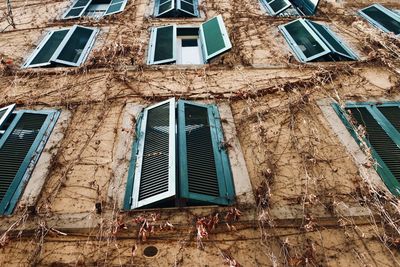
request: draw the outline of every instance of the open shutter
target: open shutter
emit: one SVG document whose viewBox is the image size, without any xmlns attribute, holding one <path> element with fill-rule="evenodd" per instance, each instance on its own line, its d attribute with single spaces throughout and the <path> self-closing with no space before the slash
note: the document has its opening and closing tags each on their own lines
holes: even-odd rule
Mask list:
<svg viewBox="0 0 400 267">
<path fill-rule="evenodd" d="M 185 101 L 178 101 L 178 124 L 179 158 L 180 197 L 192 204 L 211 203 L 222 205 L 227 205 L 233 203 L 234 193 L 232 176 L 229 164 L 229 160 L 222 142 L 223 138 L 219 115 L 216 107 L 197 104 Z"/>
<path fill-rule="evenodd" d="M 177 9 L 185 13 L 195 17 L 198 17 L 199 13 L 198 11 L 198 7 L 197 0 L 177 0 Z"/>
<path fill-rule="evenodd" d="M 85 60 L 89 53 L 90 49 L 91 49 L 98 31 L 97 29 L 84 27 L 75 25 L 71 28 L 66 36 L 55 52 L 51 60 L 53 62 L 65 65 L 72 66 L 78 66 L 82 64 Z"/>
<path fill-rule="evenodd" d="M 268 12 L 273 16 L 275 16 L 279 14 L 285 10 L 292 6 L 289 0 L 262 0 Z"/>
<path fill-rule="evenodd" d="M 396 35 L 400 35 L 400 14 L 385 7 L 379 4 L 374 4 L 372 5 L 358 11 L 358 13 L 363 17 L 370 23 L 376 27 L 386 32 L 392 32 Z"/>
<path fill-rule="evenodd" d="M 292 1 L 297 8 L 305 15 L 307 16 L 311 16 L 315 14 L 316 11 L 319 4 L 320 0 L 292 0 Z"/>
<path fill-rule="evenodd" d="M 227 51 L 231 49 L 232 45 L 229 39 L 229 36 L 226 29 L 221 15 L 213 18 L 207 21 L 201 25 L 200 30 L 200 37 L 202 44 L 203 51 L 206 61 Z"/>
<path fill-rule="evenodd" d="M 391 192 L 397 195 L 400 195 L 400 134 L 395 129 L 377 109 L 375 106 L 367 105 L 369 106 L 357 107 L 350 107 L 345 109 L 351 112 L 351 116 L 357 121 L 357 124 L 364 126 L 366 130 L 365 140 L 372 149 L 372 155 L 378 162 L 377 171 L 380 175 Z"/>
<path fill-rule="evenodd" d="M 156 0 L 155 3 L 155 17 L 159 17 L 164 15 L 169 12 L 175 9 L 175 0 Z"/>
<path fill-rule="evenodd" d="M 37 111 L 19 111 L 16 115 L 9 127 L 0 141 L 0 214 L 11 214 L 36 163 L 51 131 L 58 117 L 58 112 L 54 111 L 45 112 Z"/>
<path fill-rule="evenodd" d="M 176 43 L 177 31 L 175 25 L 153 28 L 151 32 L 150 43 L 149 51 L 148 64 L 159 64 L 172 63 L 176 61 Z"/>
<path fill-rule="evenodd" d="M 108 8 L 104 15 L 109 15 L 117 13 L 123 11 L 127 3 L 127 0 L 112 0 L 109 7 Z"/>
<path fill-rule="evenodd" d="M 51 63 L 50 61 L 56 51 L 65 38 L 69 31 L 69 29 L 58 30 L 49 32 L 46 36 L 40 43 L 32 54 L 27 60 L 23 66 L 24 67 L 38 67 L 50 65 Z"/>
<path fill-rule="evenodd" d="M 82 16 L 82 15 L 91 2 L 91 0 L 77 0 L 69 9 L 65 14 L 63 18 L 66 19 L 78 18 L 78 17 Z"/>
<path fill-rule="evenodd" d="M 332 52 L 340 55 L 351 60 L 356 60 L 357 56 L 342 42 L 336 37 L 334 33 L 325 26 L 315 22 L 307 20 L 308 25 L 314 30 L 325 43 L 331 50 Z"/>
<path fill-rule="evenodd" d="M 145 109 L 142 120 L 138 143 L 138 154 L 136 158 L 136 163 L 134 175 L 132 199 L 131 209 L 150 205 L 176 196 L 176 164 L 175 157 L 176 153 L 175 120 L 175 99 L 171 99 Z"/>
<path fill-rule="evenodd" d="M 3 126 L 3 125 L 6 121 L 9 116 L 13 111 L 15 108 L 15 104 L 11 104 L 13 105 L 10 105 L 0 109 L 0 138 L 3 133 L 4 133 Z"/>
</svg>

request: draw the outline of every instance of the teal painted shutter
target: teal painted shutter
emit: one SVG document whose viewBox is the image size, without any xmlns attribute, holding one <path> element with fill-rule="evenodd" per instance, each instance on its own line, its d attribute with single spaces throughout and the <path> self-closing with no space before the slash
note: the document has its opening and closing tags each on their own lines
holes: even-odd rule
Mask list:
<svg viewBox="0 0 400 267">
<path fill-rule="evenodd" d="M 175 99 L 171 99 L 145 109 L 144 111 L 138 142 L 138 153 L 136 157 L 132 195 L 131 209 L 146 206 L 173 198 L 176 194 L 175 181 L 176 183 L 176 162 L 175 158 L 176 154 L 175 115 Z"/>
<path fill-rule="evenodd" d="M 183 12 L 184 14 L 188 14 L 192 16 L 197 17 L 199 12 L 198 11 L 198 7 L 197 0 L 177 0 L 177 10 L 179 10 Z"/>
<path fill-rule="evenodd" d="M 202 24 L 200 28 L 200 39 L 202 43 L 203 52 L 206 60 L 208 60 L 225 52 L 231 49 L 232 45 L 229 39 L 229 36 L 226 29 L 221 15 L 213 18 Z"/>
<path fill-rule="evenodd" d="M 377 111 L 375 106 L 366 105 L 362 107 L 356 107 L 346 108 L 346 110 L 351 112 L 351 116 L 356 120 L 357 124 L 364 126 L 366 130 L 366 140 L 372 149 L 372 156 L 376 159 L 378 164 L 377 169 L 378 172 L 391 192 L 397 195 L 400 195 L 400 135 L 386 119 Z M 396 118 L 399 120 L 400 116 Z"/>
<path fill-rule="evenodd" d="M 81 16 L 89 5 L 90 5 L 91 1 L 92 0 L 77 0 L 69 9 L 65 14 L 64 17 L 64 19 L 68 19 L 77 18 Z"/>
<path fill-rule="evenodd" d="M 164 15 L 168 15 L 166 14 L 175 9 L 175 0 L 156 0 L 155 3 L 155 15 L 156 17 L 160 17 Z"/>
<path fill-rule="evenodd" d="M 19 111 L 3 136 L 0 140 L 0 214 L 11 214 L 13 211 L 33 168 L 37 161 L 51 131 L 58 117 L 58 112 L 23 111 Z"/>
<path fill-rule="evenodd" d="M 341 41 L 336 37 L 334 33 L 330 31 L 327 27 L 312 21 L 306 20 L 309 24 L 330 49 L 332 52 L 340 55 L 348 59 L 353 60 L 357 59 L 357 58 L 351 50 Z"/>
<path fill-rule="evenodd" d="M 150 42 L 148 64 L 161 64 L 172 63 L 176 61 L 176 41 L 177 33 L 175 24 L 170 26 L 168 26 L 153 28 L 151 33 Z"/>
<path fill-rule="evenodd" d="M 179 100 L 178 105 L 178 128 L 179 158 L 180 196 L 182 199 L 194 204 L 205 203 L 211 203 L 223 205 L 227 205 L 232 203 L 234 198 L 234 190 L 232 176 L 226 151 L 222 144 L 223 137 L 219 114 L 217 108 L 213 106 L 201 105 Z"/>
<path fill-rule="evenodd" d="M 292 0 L 292 1 L 297 8 L 305 15 L 307 16 L 311 16 L 314 15 L 317 9 L 320 0 Z"/>
<path fill-rule="evenodd" d="M 105 15 L 109 15 L 117 13 L 123 11 L 127 3 L 127 0 L 112 0 L 110 4 L 110 5 L 105 13 Z"/>
</svg>

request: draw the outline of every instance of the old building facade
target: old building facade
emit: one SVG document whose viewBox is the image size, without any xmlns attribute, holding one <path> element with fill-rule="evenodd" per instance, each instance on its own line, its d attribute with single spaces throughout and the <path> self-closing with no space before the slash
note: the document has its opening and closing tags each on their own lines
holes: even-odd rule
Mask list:
<svg viewBox="0 0 400 267">
<path fill-rule="evenodd" d="M 286 15 L 271 16 L 266 5 L 258 1 L 222 0 L 176 1 L 166 11 L 160 7 L 165 1 L 142 0 L 86 2 L 19 0 L 10 2 L 12 15 L 5 0 L 0 5 L 0 107 L 14 116 L 7 117 L 0 139 L 1 168 L 9 171 L 15 162 L 11 152 L 3 152 L 7 140 L 19 129 L 25 114 L 41 114 L 43 120 L 35 134 L 33 143 L 18 183 L 11 179 L 0 204 L 0 266 L 350 266 L 400 266 L 400 203 L 397 197 L 396 174 L 397 141 L 396 112 L 391 112 L 384 124 L 376 119 L 394 142 L 384 140 L 382 148 L 370 138 L 376 129 L 357 119 L 356 110 L 367 110 L 374 117 L 385 102 L 395 107 L 400 99 L 400 38 L 375 27 L 357 12 L 375 3 L 381 4 L 396 14 L 400 9 L 399 0 L 321 0 L 315 13 L 306 19 L 325 26 L 341 40 L 346 49 L 341 55 L 338 47 L 327 44 L 323 57 L 340 53 L 338 58 L 308 61 L 307 46 L 289 45 L 281 27 L 300 17 Z M 156 178 L 166 173 L 169 194 L 144 203 L 137 177 L 144 177 L 145 157 L 156 157 L 149 170 Z M 188 186 L 195 169 L 201 181 L 198 189 L 207 193 L 184 194 L 185 168 Z M 207 151 L 204 139 L 189 139 L 201 127 L 212 128 Z M 148 147 L 166 137 L 167 158 L 158 159 L 165 154 Z M 74 31 L 86 30 L 87 37 L 73 43 Z M 157 46 L 158 36 L 163 43 L 167 39 L 178 50 Z M 29 132 L 23 126 L 17 142 L 28 139 Z M 214 167 L 217 184 L 205 183 Z M 171 31 L 171 35 L 155 35 L 155 27 Z M 166 103 L 169 113 L 151 112 Z M 213 186 L 219 188 L 216 198 L 208 199 Z M 220 26 L 219 39 L 208 33 Z M 47 46 L 42 41 L 51 39 L 57 45 Z M 16 188 L 4 204 L 13 182 Z M 148 142 L 152 123 L 154 143 Z M 214 155 L 211 161 L 203 160 L 207 153 Z M 149 182 L 149 191 L 159 185 Z M 349 50 L 347 60 L 339 60 Z M 21 149 L 11 144 L 10 151 Z M 64 37 L 56 39 L 56 32 Z"/>
</svg>

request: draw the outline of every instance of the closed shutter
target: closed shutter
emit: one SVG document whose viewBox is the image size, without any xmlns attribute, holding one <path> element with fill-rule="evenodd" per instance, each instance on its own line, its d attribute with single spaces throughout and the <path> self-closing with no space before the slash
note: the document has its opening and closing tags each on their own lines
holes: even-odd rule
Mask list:
<svg viewBox="0 0 400 267">
<path fill-rule="evenodd" d="M 210 60 L 210 59 L 223 53 L 231 49 L 232 47 L 230 40 L 221 15 L 213 18 L 202 24 L 200 28 L 200 39 L 202 43 L 203 52 L 206 60 Z"/>
<path fill-rule="evenodd" d="M 197 0 L 177 0 L 177 9 L 181 11 L 186 14 L 197 17 L 198 15 L 198 9 Z"/>
<path fill-rule="evenodd" d="M 358 107 L 346 108 L 346 110 L 350 111 L 352 117 L 356 120 L 358 124 L 364 126 L 366 130 L 366 140 L 372 148 L 372 156 L 376 159 L 378 164 L 377 169 L 385 183 L 392 192 L 399 194 L 400 192 L 400 150 L 399 146 L 400 144 L 399 139 L 396 140 L 392 138 L 393 134 L 398 134 L 393 132 L 392 126 L 387 124 L 380 116 L 380 114 L 375 111 L 375 107 L 371 106 L 367 106 L 363 107 Z"/>
<path fill-rule="evenodd" d="M 156 0 L 155 3 L 155 15 L 156 17 L 160 17 L 164 15 L 175 9 L 175 0 Z"/>
<path fill-rule="evenodd" d="M 178 105 L 178 126 L 179 160 L 180 194 L 181 199 L 187 200 L 189 204 L 210 203 L 225 205 L 232 203 L 234 196 L 234 192 L 231 171 L 229 165 L 229 160 L 225 150 L 222 146 L 222 132 L 217 109 L 212 106 L 201 105 L 179 100 Z"/>
<path fill-rule="evenodd" d="M 117 13 L 123 11 L 127 3 L 127 0 L 112 0 L 110 4 L 110 5 L 105 13 L 105 15 L 109 15 Z"/>
<path fill-rule="evenodd" d="M 91 1 L 92 0 L 77 0 L 69 9 L 65 14 L 64 17 L 64 19 L 68 19 L 77 18 L 81 16 L 89 5 L 90 5 Z"/>
<path fill-rule="evenodd" d="M 177 33 L 175 24 L 170 26 L 168 26 L 153 28 L 151 33 L 150 42 L 149 53 L 148 64 L 159 64 L 172 63 L 176 61 L 176 41 Z"/>
<path fill-rule="evenodd" d="M 175 125 L 175 100 L 171 99 L 148 108 L 144 110 L 143 118 L 139 135 L 138 152 L 134 175 L 132 201 L 131 209 L 145 206 L 175 197 L 176 193 L 175 183 L 176 179 L 175 152 L 176 148 Z"/>
<path fill-rule="evenodd" d="M 46 134 L 52 121 L 55 123 L 56 117 L 55 112 L 25 112 L 19 111 L 16 115 L 13 121 L 0 141 L 0 214 L 11 214 L 19 198 L 27 178 L 26 175 L 28 168 L 32 169 L 38 158 L 48 135 Z"/>
</svg>

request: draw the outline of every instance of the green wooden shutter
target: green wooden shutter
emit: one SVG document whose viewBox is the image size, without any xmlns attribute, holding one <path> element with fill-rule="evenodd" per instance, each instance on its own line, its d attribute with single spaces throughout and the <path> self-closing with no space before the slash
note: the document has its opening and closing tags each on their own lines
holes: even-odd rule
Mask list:
<svg viewBox="0 0 400 267">
<path fill-rule="evenodd" d="M 175 99 L 171 99 L 147 108 L 144 111 L 138 142 L 138 153 L 136 157 L 132 195 L 131 207 L 132 209 L 149 205 L 175 197 L 176 193 L 175 183 L 176 181 L 176 164 L 175 160 L 176 150 L 175 121 Z"/>
<path fill-rule="evenodd" d="M 367 20 L 371 24 L 385 32 L 392 32 L 396 35 L 400 35 L 400 14 L 397 13 L 379 4 L 374 4 L 372 5 L 358 11 L 358 13 Z"/>
<path fill-rule="evenodd" d="M 148 64 L 159 64 L 172 63 L 176 61 L 176 43 L 177 31 L 175 25 L 153 28 L 151 32 L 149 52 L 148 55 Z"/>
<path fill-rule="evenodd" d="M 330 29 L 325 26 L 322 25 L 309 20 L 307 20 L 307 22 L 319 36 L 330 49 L 332 53 L 335 53 L 340 55 L 348 59 L 353 60 L 357 59 L 357 56 L 340 40 L 337 37 Z"/>
<path fill-rule="evenodd" d="M 63 18 L 66 19 L 78 18 L 78 17 L 82 16 L 82 15 L 91 2 L 91 0 L 77 0 L 69 9 L 65 14 Z"/>
<path fill-rule="evenodd" d="M 376 169 L 391 192 L 396 195 L 400 195 L 400 135 L 390 123 L 374 105 L 352 105 L 346 108 L 346 109 L 356 121 L 356 123 L 365 127 L 366 131 L 365 141 L 371 148 L 372 157 L 378 162 Z"/>
<path fill-rule="evenodd" d="M 109 7 L 108 8 L 104 15 L 109 15 L 121 12 L 124 10 L 127 3 L 127 0 L 112 0 Z"/>
<path fill-rule="evenodd" d="M 232 176 L 230 168 L 228 156 L 222 144 L 223 137 L 219 114 L 217 108 L 213 106 L 202 105 L 184 101 L 178 101 L 178 131 L 179 153 L 179 176 L 180 198 L 187 201 L 191 204 L 211 203 L 223 205 L 227 205 L 232 203 L 234 198 L 234 190 Z"/>
<path fill-rule="evenodd" d="M 175 0 L 156 0 L 155 3 L 155 17 L 161 17 L 164 15 L 169 15 L 166 13 L 172 12 L 170 11 L 175 10 Z"/>
<path fill-rule="evenodd" d="M 202 43 L 202 47 L 205 58 L 207 61 L 212 58 L 221 54 L 231 49 L 232 47 L 230 40 L 221 15 L 213 18 L 202 24 L 200 28 L 200 39 Z"/>
<path fill-rule="evenodd" d="M 177 0 L 177 9 L 185 14 L 187 14 L 196 17 L 199 15 L 198 8 L 197 0 Z"/>
<path fill-rule="evenodd" d="M 63 29 L 49 32 L 37 47 L 30 57 L 28 58 L 23 67 L 37 67 L 46 66 L 51 64 L 51 59 L 58 48 L 65 38 L 69 31 L 69 29 Z"/>
<path fill-rule="evenodd" d="M 10 214 L 12 213 L 21 194 L 40 155 L 40 154 L 57 119 L 59 114 L 55 111 L 19 111 L 3 136 L 0 140 L 0 214 Z"/>
</svg>

